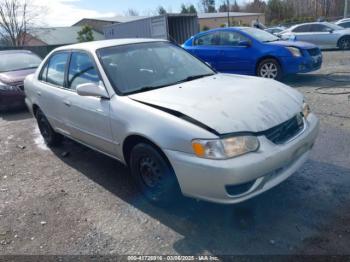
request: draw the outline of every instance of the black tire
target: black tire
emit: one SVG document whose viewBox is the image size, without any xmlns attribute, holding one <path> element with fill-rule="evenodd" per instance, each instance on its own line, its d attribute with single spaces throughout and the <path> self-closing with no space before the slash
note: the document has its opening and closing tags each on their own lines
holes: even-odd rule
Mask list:
<svg viewBox="0 0 350 262">
<path fill-rule="evenodd" d="M 341 50 L 350 50 L 350 36 L 345 36 L 347 37 L 343 37 L 339 40 L 338 45 Z"/>
<path fill-rule="evenodd" d="M 170 164 L 166 158 L 159 150 L 150 144 L 140 143 L 135 146 L 131 151 L 129 164 L 130 166 L 131 173 L 136 182 L 139 189 L 144 196 L 152 203 L 163 206 L 166 205 L 171 204 L 180 199 L 181 193 L 176 176 Z"/>
<path fill-rule="evenodd" d="M 258 64 L 256 75 L 260 77 L 273 79 L 278 80 L 280 80 L 282 77 L 282 69 L 279 63 L 276 59 L 270 58 L 268 58 L 263 60 Z"/>
<path fill-rule="evenodd" d="M 62 135 L 55 132 L 44 114 L 40 109 L 38 109 L 35 116 L 36 116 L 37 121 L 41 134 L 42 135 L 44 139 L 46 144 L 50 147 L 54 147 L 58 146 L 62 143 L 63 137 Z"/>
</svg>

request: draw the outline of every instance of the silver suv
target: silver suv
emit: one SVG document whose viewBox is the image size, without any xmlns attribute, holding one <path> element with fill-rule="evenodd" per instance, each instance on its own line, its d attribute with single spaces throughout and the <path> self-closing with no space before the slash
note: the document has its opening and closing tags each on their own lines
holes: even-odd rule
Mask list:
<svg viewBox="0 0 350 262">
<path fill-rule="evenodd" d="M 242 202 L 272 188 L 292 175 L 307 159 L 318 133 L 319 120 L 311 112 L 300 93 L 287 86 L 273 80 L 234 75 L 218 74 L 207 65 L 177 46 L 162 40 L 127 39 L 94 42 L 62 47 L 52 52 L 45 60 L 35 74 L 25 80 L 26 103 L 36 118 L 42 135 L 49 146 L 58 145 L 65 136 L 116 159 L 129 166 L 132 174 L 140 189 L 148 199 L 158 203 L 168 203 L 182 194 L 196 198 L 226 204 Z"/>
</svg>

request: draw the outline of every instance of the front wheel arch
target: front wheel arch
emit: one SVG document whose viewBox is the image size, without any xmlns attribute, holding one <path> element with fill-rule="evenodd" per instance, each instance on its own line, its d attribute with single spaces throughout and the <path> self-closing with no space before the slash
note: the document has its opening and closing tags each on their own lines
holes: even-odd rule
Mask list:
<svg viewBox="0 0 350 262">
<path fill-rule="evenodd" d="M 275 79 L 278 80 L 280 80 L 281 79 L 283 75 L 284 69 L 280 61 L 276 56 L 268 55 L 269 56 L 264 56 L 259 59 L 256 64 L 255 69 L 255 75 L 258 76 L 259 76 L 258 71 L 260 65 L 264 60 L 268 60 L 271 59 L 276 61 L 281 71 L 280 70 L 280 74 L 279 79 Z"/>
<path fill-rule="evenodd" d="M 123 156 L 126 164 L 129 166 L 130 156 L 132 149 L 138 144 L 143 143 L 148 144 L 156 148 L 157 150 L 168 162 L 170 165 L 170 162 L 165 154 L 161 148 L 155 143 L 149 139 L 143 136 L 139 135 L 130 135 L 124 140 L 123 145 Z"/>
<path fill-rule="evenodd" d="M 268 56 L 264 56 L 260 58 L 259 59 L 256 63 L 255 68 L 255 72 L 257 75 L 257 71 L 260 63 L 264 60 L 269 59 L 273 59 L 277 61 L 282 71 L 283 74 L 283 68 L 281 63 L 277 57 L 272 55 L 266 55 Z"/>
<path fill-rule="evenodd" d="M 341 47 L 340 45 L 342 40 L 346 40 L 350 41 L 350 35 L 347 35 L 343 36 L 338 40 L 337 45 L 338 48 L 342 48 Z"/>
</svg>

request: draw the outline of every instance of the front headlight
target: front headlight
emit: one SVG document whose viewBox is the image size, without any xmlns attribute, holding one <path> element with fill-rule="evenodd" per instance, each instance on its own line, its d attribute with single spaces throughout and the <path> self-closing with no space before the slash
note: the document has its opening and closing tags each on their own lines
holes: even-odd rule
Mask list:
<svg viewBox="0 0 350 262">
<path fill-rule="evenodd" d="M 304 103 L 303 106 L 303 115 L 306 120 L 311 112 L 311 109 L 309 105 L 306 103 Z"/>
<path fill-rule="evenodd" d="M 214 159 L 227 159 L 232 158 L 251 152 L 257 151 L 260 145 L 257 137 L 253 136 L 238 136 L 229 138 L 213 140 L 202 140 L 198 139 L 192 141 L 192 145 L 194 152 L 197 156 L 201 158 Z"/>
<path fill-rule="evenodd" d="M 0 90 L 3 91 L 12 91 L 16 90 L 16 87 L 7 85 L 7 84 L 0 82 Z"/>
<path fill-rule="evenodd" d="M 302 55 L 301 51 L 299 51 L 301 50 L 295 47 L 286 47 L 291 54 L 295 57 L 301 57 Z"/>
</svg>

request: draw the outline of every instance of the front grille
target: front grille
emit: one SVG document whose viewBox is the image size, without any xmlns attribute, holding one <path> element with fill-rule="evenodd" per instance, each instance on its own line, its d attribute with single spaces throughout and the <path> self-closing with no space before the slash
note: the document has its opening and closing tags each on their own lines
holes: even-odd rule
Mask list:
<svg viewBox="0 0 350 262">
<path fill-rule="evenodd" d="M 17 85 L 16 87 L 18 88 L 22 91 L 24 91 L 24 85 Z"/>
<path fill-rule="evenodd" d="M 287 121 L 283 123 L 264 132 L 263 133 L 269 140 L 276 144 L 282 144 L 286 142 L 294 137 L 303 130 L 304 126 L 304 123 L 302 114 L 298 114 L 298 115 Z"/>
<path fill-rule="evenodd" d="M 319 48 L 314 48 L 310 49 L 307 49 L 308 52 L 310 56 L 317 56 L 321 54 L 321 52 Z"/>
</svg>

